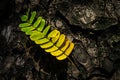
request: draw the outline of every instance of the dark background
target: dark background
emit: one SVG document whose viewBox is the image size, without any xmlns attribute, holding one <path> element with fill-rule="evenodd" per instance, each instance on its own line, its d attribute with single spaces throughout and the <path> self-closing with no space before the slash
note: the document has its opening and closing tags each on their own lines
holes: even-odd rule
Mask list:
<svg viewBox="0 0 120 80">
<path fill-rule="evenodd" d="M 118 0 L 1 0 L 0 3 L 0 80 L 120 80 L 120 61 L 119 63 L 120 57 L 120 1 Z M 31 12 L 32 11 L 37 11 L 37 16 L 42 16 L 52 27 L 52 29 L 56 29 L 67 36 L 75 45 L 74 49 L 69 57 L 75 65 L 72 64 L 68 59 L 61 61 L 56 60 L 55 58 L 48 53 L 47 53 L 37 45 L 29 39 L 29 36 L 27 36 L 22 32 L 20 30 L 18 26 L 20 23 L 20 17 L 23 13 L 24 15 L 28 9 L 29 8 Z"/>
</svg>

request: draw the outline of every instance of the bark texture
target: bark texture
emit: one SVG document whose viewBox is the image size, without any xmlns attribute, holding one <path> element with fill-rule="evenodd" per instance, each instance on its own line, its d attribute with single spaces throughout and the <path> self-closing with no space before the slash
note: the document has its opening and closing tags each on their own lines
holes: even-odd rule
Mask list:
<svg viewBox="0 0 120 80">
<path fill-rule="evenodd" d="M 1 0 L 0 3 L 0 19 L 1 17 L 0 24 L 0 80 L 120 80 L 120 24 L 120 1 L 118 0 L 10 0 Z M 74 64 L 71 63 L 69 59 L 63 60 L 64 61 L 59 61 L 57 60 L 48 53 L 47 53 L 37 45 L 28 38 L 30 37 L 26 36 L 23 32 L 21 32 L 18 26 L 20 22 L 20 16 L 26 12 L 29 7 L 32 12 L 33 10 L 37 11 L 37 15 L 40 16 L 39 15 L 43 17 L 52 27 L 52 29 L 56 29 L 65 34 L 71 41 L 75 43 L 75 46 L 73 51 L 71 55 L 69 56 L 72 61 Z"/>
</svg>

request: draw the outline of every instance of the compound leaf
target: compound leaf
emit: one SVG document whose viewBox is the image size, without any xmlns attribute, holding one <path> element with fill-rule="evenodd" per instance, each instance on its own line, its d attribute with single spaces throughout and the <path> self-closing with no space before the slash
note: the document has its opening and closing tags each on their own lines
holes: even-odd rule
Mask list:
<svg viewBox="0 0 120 80">
<path fill-rule="evenodd" d="M 24 23 L 20 23 L 19 26 L 21 29 L 21 31 L 25 32 L 25 34 L 30 36 L 30 39 L 36 43 L 36 44 L 41 45 L 39 46 L 45 50 L 45 51 L 50 53 L 51 55 L 56 57 L 56 59 L 61 60 L 63 60 L 67 58 L 70 54 L 74 48 L 74 43 L 70 42 L 65 36 L 64 34 L 60 34 L 60 32 L 59 31 L 55 29 L 56 30 L 49 31 L 51 26 L 50 25 L 46 25 L 45 23 L 45 19 L 41 18 L 43 17 L 38 17 L 36 20 L 35 16 L 36 18 L 36 11 L 35 11 L 31 12 L 31 14 L 30 19 L 27 18 L 29 17 L 27 13 L 27 15 L 23 15 L 21 18 L 21 21 Z"/>
</svg>

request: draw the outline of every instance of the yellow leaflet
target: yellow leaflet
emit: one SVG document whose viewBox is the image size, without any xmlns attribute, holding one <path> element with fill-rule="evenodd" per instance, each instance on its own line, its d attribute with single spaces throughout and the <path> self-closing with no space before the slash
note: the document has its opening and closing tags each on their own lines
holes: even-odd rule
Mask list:
<svg viewBox="0 0 120 80">
<path fill-rule="evenodd" d="M 56 37 L 52 37 L 51 41 L 54 43 L 56 43 L 60 36 L 60 32 L 58 31 L 55 36 Z"/>
<path fill-rule="evenodd" d="M 48 34 L 48 39 L 55 37 L 59 32 L 58 30 L 54 30 Z"/>
<path fill-rule="evenodd" d="M 59 60 L 63 60 L 67 58 L 67 57 L 69 57 L 64 54 L 61 55 L 57 57 L 55 57 Z"/>
<path fill-rule="evenodd" d="M 58 56 L 62 54 L 63 52 L 61 50 L 57 50 L 50 53 L 52 56 Z"/>
<path fill-rule="evenodd" d="M 54 45 L 52 44 L 54 43 L 49 42 L 41 45 L 39 46 L 42 48 L 48 48 Z"/>
<path fill-rule="evenodd" d="M 70 45 L 68 49 L 61 55 L 56 57 L 58 60 L 63 60 L 67 58 L 70 54 L 72 51 L 74 47 L 74 44 L 72 43 L 70 43 Z"/>
<path fill-rule="evenodd" d="M 70 45 L 64 53 L 64 54 L 68 56 L 68 54 L 69 56 L 72 51 L 74 47 L 74 44 L 72 43 L 70 43 Z"/>
<path fill-rule="evenodd" d="M 67 40 L 65 43 L 66 44 L 62 47 L 61 48 L 62 52 L 63 50 L 64 52 L 69 45 L 70 41 Z"/>
<path fill-rule="evenodd" d="M 58 41 L 57 40 L 56 46 L 59 47 L 64 43 L 65 39 L 65 35 L 63 34 L 61 34 Z"/>
<path fill-rule="evenodd" d="M 35 43 L 38 44 L 43 44 L 49 41 L 47 38 L 43 38 L 43 39 L 36 40 Z"/>
<path fill-rule="evenodd" d="M 44 50 L 47 52 L 52 52 L 58 49 L 56 46 L 53 46 Z"/>
</svg>

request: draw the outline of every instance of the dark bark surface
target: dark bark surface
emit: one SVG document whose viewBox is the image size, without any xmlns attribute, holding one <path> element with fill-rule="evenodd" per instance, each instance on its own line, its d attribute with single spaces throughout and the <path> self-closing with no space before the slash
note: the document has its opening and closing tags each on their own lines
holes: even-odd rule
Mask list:
<svg viewBox="0 0 120 80">
<path fill-rule="evenodd" d="M 120 80 L 120 44 L 120 1 L 118 0 L 10 0 L 1 0 L 0 3 L 0 59 L 0 80 Z M 55 58 L 48 53 L 47 53 L 37 45 L 29 39 L 29 36 L 27 36 L 22 32 L 20 30 L 18 26 L 20 22 L 20 16 L 25 13 L 28 9 L 28 8 L 32 11 L 37 11 L 37 16 L 42 16 L 52 27 L 52 29 L 56 29 L 67 36 L 75 45 L 74 49 L 70 56 L 69 57 L 72 61 L 72 62 L 68 59 L 61 61 L 56 60 Z"/>
</svg>

